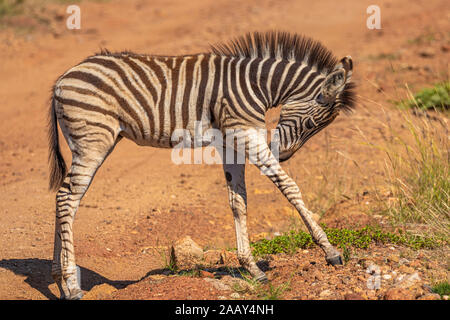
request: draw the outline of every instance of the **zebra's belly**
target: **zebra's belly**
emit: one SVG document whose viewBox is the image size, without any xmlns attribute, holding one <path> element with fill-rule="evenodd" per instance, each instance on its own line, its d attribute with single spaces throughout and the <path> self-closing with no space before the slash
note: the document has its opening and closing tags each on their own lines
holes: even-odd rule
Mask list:
<svg viewBox="0 0 450 320">
<path fill-rule="evenodd" d="M 176 128 L 172 131 L 168 131 L 158 132 L 152 136 L 150 133 L 139 139 L 133 138 L 128 134 L 126 129 L 121 132 L 122 136 L 129 138 L 137 144 L 141 146 L 149 146 L 161 148 L 192 148 L 209 146 L 217 144 L 218 145 L 222 143 L 222 134 L 220 130 L 212 125 L 210 121 L 196 121 L 186 127 L 187 128 Z"/>
</svg>

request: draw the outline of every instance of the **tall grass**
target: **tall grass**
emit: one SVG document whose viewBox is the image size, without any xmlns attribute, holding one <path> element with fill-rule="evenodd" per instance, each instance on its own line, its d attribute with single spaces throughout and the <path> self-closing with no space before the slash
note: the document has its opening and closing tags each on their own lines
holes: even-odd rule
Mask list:
<svg viewBox="0 0 450 320">
<path fill-rule="evenodd" d="M 418 232 L 425 232 L 441 238 L 449 239 L 450 233 L 450 206 L 449 145 L 448 118 L 437 110 L 433 117 L 424 116 L 416 117 L 404 111 L 402 115 L 403 125 L 407 130 L 407 134 L 398 135 L 395 128 L 388 127 L 394 139 L 386 141 L 384 149 L 387 156 L 386 169 L 391 190 L 395 201 L 387 203 L 386 211 L 395 223 L 408 226 Z M 411 105 L 419 105 L 419 103 L 409 91 Z"/>
</svg>

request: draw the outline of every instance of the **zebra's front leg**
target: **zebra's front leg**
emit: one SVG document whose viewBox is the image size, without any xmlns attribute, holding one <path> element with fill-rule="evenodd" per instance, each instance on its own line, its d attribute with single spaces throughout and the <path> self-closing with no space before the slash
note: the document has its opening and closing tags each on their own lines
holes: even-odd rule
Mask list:
<svg viewBox="0 0 450 320">
<path fill-rule="evenodd" d="M 278 188 L 288 200 L 297 210 L 310 233 L 314 242 L 319 245 L 321 249 L 325 252 L 326 257 L 326 261 L 332 265 L 341 265 L 343 264 L 340 252 L 331 245 L 325 233 L 315 220 L 312 218 L 312 214 L 306 207 L 302 199 L 302 196 L 298 187 L 294 180 L 288 176 L 272 153 L 268 147 L 264 137 L 255 137 L 252 142 L 252 149 L 249 150 L 250 154 L 250 161 L 258 167 L 264 175 L 266 175 Z"/>
<path fill-rule="evenodd" d="M 233 213 L 235 224 L 237 247 L 237 256 L 241 266 L 247 269 L 255 279 L 262 282 L 266 282 L 267 278 L 264 272 L 259 269 L 251 252 L 248 236 L 246 218 L 247 220 L 247 200 L 245 182 L 245 164 L 224 164 L 223 167 L 227 183 L 229 202 Z"/>
</svg>

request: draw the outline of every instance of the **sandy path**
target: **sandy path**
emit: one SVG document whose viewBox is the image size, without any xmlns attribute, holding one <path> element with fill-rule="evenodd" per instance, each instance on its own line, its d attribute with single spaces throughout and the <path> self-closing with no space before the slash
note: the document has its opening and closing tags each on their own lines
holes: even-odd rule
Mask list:
<svg viewBox="0 0 450 320">
<path fill-rule="evenodd" d="M 50 263 L 52 256 L 54 212 L 54 194 L 47 192 L 47 160 L 46 119 L 51 86 L 57 77 L 68 68 L 104 46 L 112 51 L 125 49 L 144 53 L 173 54 L 206 51 L 209 43 L 223 41 L 248 31 L 278 29 L 307 34 L 320 40 L 338 56 L 352 55 L 355 61 L 355 76 L 361 95 L 378 103 L 361 102 L 361 108 L 351 117 L 341 117 L 325 133 L 321 133 L 306 145 L 301 153 L 287 163 L 286 167 L 304 191 L 306 200 L 315 198 L 314 193 L 302 186 L 322 174 L 326 163 L 331 159 L 339 162 L 345 182 L 356 191 L 368 183 L 367 172 L 383 177 L 373 151 L 351 142 L 360 139 L 355 128 L 360 128 L 375 141 L 381 139 L 379 122 L 384 119 L 379 104 L 397 95 L 396 87 L 406 81 L 419 85 L 434 80 L 434 74 L 427 74 L 415 79 L 414 74 L 386 75 L 390 62 L 368 59 L 377 54 L 401 50 L 408 41 L 423 33 L 426 28 L 433 30 L 448 30 L 448 6 L 446 1 L 378 1 L 382 11 L 382 32 L 366 29 L 366 8 L 372 1 L 244 1 L 140 1 L 132 0 L 101 3 L 82 2 L 82 29 L 78 31 L 64 30 L 64 21 L 54 22 L 58 35 L 36 31 L 28 36 L 16 36 L 8 29 L 0 34 L 0 95 L 2 99 L 0 117 L 0 299 L 37 299 L 54 298 L 57 291 L 50 277 Z M 221 248 L 234 245 L 234 229 L 220 166 L 176 166 L 170 162 L 170 150 L 141 148 L 129 142 L 123 142 L 116 149 L 98 173 L 78 212 L 75 227 L 77 261 L 84 269 L 84 290 L 104 281 L 135 281 L 154 268 L 161 268 L 162 261 L 157 251 L 142 253 L 143 248 L 167 244 L 184 235 L 189 235 L 203 246 Z M 249 192 L 249 225 L 251 235 L 284 230 L 299 219 L 290 213 L 287 202 L 272 185 L 253 168 L 249 168 L 247 175 Z M 448 55 L 439 56 L 432 60 L 421 60 L 412 52 L 402 51 L 403 60 L 427 64 L 434 70 L 448 62 Z M 326 150 L 334 154 L 337 149 L 349 158 L 330 158 Z M 355 159 L 361 166 L 370 171 L 358 171 L 349 159 Z M 371 83 L 383 84 L 383 95 Z M 420 29 L 412 28 L 419 20 L 422 25 Z M 63 14 L 65 7 L 53 7 Z M 63 142 L 67 162 L 70 157 Z"/>
</svg>

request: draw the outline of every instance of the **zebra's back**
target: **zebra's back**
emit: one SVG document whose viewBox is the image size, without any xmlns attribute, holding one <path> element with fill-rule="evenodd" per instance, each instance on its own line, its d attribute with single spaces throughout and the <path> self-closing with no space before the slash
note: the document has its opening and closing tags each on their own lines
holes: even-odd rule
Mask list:
<svg viewBox="0 0 450 320">
<path fill-rule="evenodd" d="M 59 78 L 55 85 L 54 94 L 56 114 L 70 146 L 76 142 L 73 140 L 94 139 L 94 135 L 102 135 L 104 139 L 115 141 L 118 135 L 125 136 L 140 145 L 148 145 L 160 147 L 172 147 L 171 135 L 177 129 L 187 129 L 193 137 L 196 122 L 201 121 L 201 131 L 211 127 L 211 111 L 221 95 L 221 67 L 223 63 L 223 58 L 212 54 L 201 54 L 186 56 L 165 57 L 140 55 L 129 53 L 112 54 L 107 52 L 92 56 L 70 69 Z"/>
</svg>

